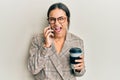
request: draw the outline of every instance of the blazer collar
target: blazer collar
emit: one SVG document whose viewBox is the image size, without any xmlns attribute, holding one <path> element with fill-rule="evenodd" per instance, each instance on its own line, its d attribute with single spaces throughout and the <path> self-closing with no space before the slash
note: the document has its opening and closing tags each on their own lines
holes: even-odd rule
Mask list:
<svg viewBox="0 0 120 80">
<path fill-rule="evenodd" d="M 57 54 L 53 43 L 52 46 L 51 44 L 53 54 L 50 56 L 49 56 L 51 61 L 56 69 L 59 73 L 60 75 L 63 79 L 64 80 L 66 80 L 63 74 L 62 69 L 62 64 L 61 60 L 60 60 L 58 55 Z M 67 52 L 69 48 L 70 50 L 69 42 L 71 41 L 69 41 L 71 37 L 69 33 L 67 33 L 65 42 L 64 43 L 62 50 L 60 54 L 61 55 L 62 55 L 66 54 L 66 50 Z"/>
</svg>

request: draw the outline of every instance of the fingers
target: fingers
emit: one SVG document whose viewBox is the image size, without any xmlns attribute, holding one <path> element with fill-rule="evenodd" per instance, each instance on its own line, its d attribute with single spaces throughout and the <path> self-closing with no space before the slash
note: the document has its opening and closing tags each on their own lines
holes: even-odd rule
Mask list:
<svg viewBox="0 0 120 80">
<path fill-rule="evenodd" d="M 75 65 L 74 64 L 74 69 L 79 70 L 83 69 L 84 67 L 84 63 L 80 63 Z"/>
<path fill-rule="evenodd" d="M 80 70 L 84 68 L 85 67 L 84 60 L 84 54 L 83 54 L 79 57 L 81 58 L 74 61 L 79 63 L 77 64 L 75 64 L 74 67 L 76 70 Z"/>
<path fill-rule="evenodd" d="M 44 35 L 46 36 L 44 37 L 49 37 L 49 36 L 54 34 L 52 32 L 54 31 L 52 29 L 48 29 Z"/>
<path fill-rule="evenodd" d="M 85 67 L 84 63 L 79 63 L 74 65 L 74 69 L 80 70 L 84 68 Z"/>
<path fill-rule="evenodd" d="M 53 38 L 54 36 L 54 35 L 51 31 L 47 33 L 49 34 L 46 35 L 46 37 L 50 37 Z"/>
<path fill-rule="evenodd" d="M 44 31 L 44 37 L 46 38 L 50 36 L 54 36 L 53 33 L 50 32 L 54 32 L 53 31 L 50 26 L 49 26 L 45 28 Z"/>
<path fill-rule="evenodd" d="M 74 61 L 80 63 L 83 62 L 85 61 L 83 59 L 78 59 Z"/>
<path fill-rule="evenodd" d="M 84 54 L 83 53 L 80 57 L 80 58 L 84 58 Z"/>
<path fill-rule="evenodd" d="M 84 55 L 83 53 L 80 57 L 81 58 L 74 61 L 76 62 L 83 63 L 84 61 Z"/>
<path fill-rule="evenodd" d="M 46 31 L 50 29 L 50 26 L 49 26 L 44 29 L 44 33 L 46 33 Z"/>
</svg>

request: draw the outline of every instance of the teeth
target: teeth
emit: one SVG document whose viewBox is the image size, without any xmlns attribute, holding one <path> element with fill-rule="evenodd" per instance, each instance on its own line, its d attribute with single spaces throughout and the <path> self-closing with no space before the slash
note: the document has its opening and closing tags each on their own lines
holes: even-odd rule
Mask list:
<svg viewBox="0 0 120 80">
<path fill-rule="evenodd" d="M 60 27 L 56 27 L 55 30 L 61 29 L 60 28 Z"/>
<path fill-rule="evenodd" d="M 55 27 L 54 30 L 58 32 L 61 30 L 61 27 Z"/>
</svg>

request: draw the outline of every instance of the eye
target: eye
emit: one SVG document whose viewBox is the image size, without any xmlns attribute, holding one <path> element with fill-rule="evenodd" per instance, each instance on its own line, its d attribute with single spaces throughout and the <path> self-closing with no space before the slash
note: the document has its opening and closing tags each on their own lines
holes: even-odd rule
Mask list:
<svg viewBox="0 0 120 80">
<path fill-rule="evenodd" d="M 61 21 L 62 20 L 64 20 L 64 18 L 62 17 L 57 18 Z"/>
<path fill-rule="evenodd" d="M 56 19 L 52 18 L 49 18 L 49 21 L 54 21 Z"/>
</svg>

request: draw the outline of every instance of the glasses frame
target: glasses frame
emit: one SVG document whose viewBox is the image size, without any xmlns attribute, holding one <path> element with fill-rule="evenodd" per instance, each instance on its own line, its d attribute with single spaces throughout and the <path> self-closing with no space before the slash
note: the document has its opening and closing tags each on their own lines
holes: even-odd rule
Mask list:
<svg viewBox="0 0 120 80">
<path fill-rule="evenodd" d="M 62 16 L 57 18 L 51 17 L 50 17 L 47 19 L 50 24 L 55 24 L 56 23 L 56 19 L 60 24 L 63 23 L 64 23 L 67 17 Z M 51 20 L 51 21 L 50 22 L 50 20 Z"/>
</svg>

